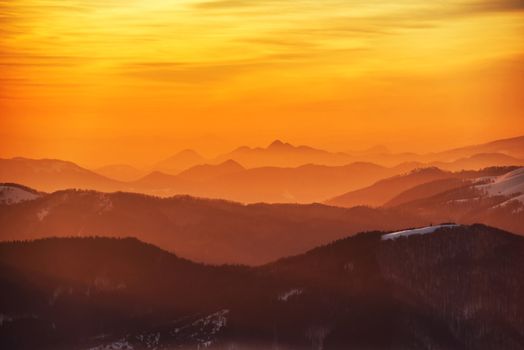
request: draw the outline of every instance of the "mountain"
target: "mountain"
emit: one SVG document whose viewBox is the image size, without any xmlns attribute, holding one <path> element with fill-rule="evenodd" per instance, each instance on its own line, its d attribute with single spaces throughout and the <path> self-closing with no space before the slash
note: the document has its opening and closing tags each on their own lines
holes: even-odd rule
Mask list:
<svg viewBox="0 0 524 350">
<path fill-rule="evenodd" d="M 194 166 L 200 164 L 206 163 L 206 159 L 194 150 L 187 149 L 181 151 L 174 155 L 166 159 L 159 162 L 153 166 L 153 170 L 170 174 L 176 174 L 184 170 Z"/>
<path fill-rule="evenodd" d="M 11 159 L 0 159 L 0 182 L 20 183 L 39 190 L 48 192 L 66 188 L 94 189 L 104 191 L 113 191 L 123 187 L 123 183 L 113 180 L 81 167 L 71 162 L 52 159 L 41 159 L 13 158 Z"/>
<path fill-rule="evenodd" d="M 0 183 L 0 204 L 9 205 L 33 200 L 39 198 L 42 194 L 35 190 L 28 187 L 12 183 Z"/>
<path fill-rule="evenodd" d="M 465 179 L 458 177 L 450 177 L 448 178 L 440 179 L 414 186 L 398 194 L 383 205 L 386 207 L 392 207 L 406 203 L 412 202 L 416 200 L 431 197 L 440 193 L 460 188 L 471 184 L 471 182 Z"/>
<path fill-rule="evenodd" d="M 93 235 L 115 237 L 132 236 L 174 252 L 183 257 L 209 263 L 239 263 L 257 265 L 282 257 L 303 252 L 316 246 L 360 231 L 376 229 L 387 230 L 430 223 L 407 214 L 388 209 L 354 208 L 350 209 L 331 207 L 318 204 L 302 205 L 282 204 L 278 205 L 260 204 L 246 205 L 220 200 L 201 199 L 184 196 L 160 198 L 130 193 L 103 193 L 92 191 L 65 190 L 44 195 L 34 200 L 12 205 L 0 207 L 0 240 L 23 240 L 55 236 L 88 236 Z"/>
<path fill-rule="evenodd" d="M 470 157 L 476 154 L 486 154 L 501 153 L 519 159 L 524 159 L 524 136 L 520 136 L 518 137 L 496 140 L 484 144 L 468 146 L 449 150 L 442 152 L 431 154 L 433 160 L 446 161 L 452 161 L 457 159 Z M 521 165 L 519 164 L 511 164 L 514 165 Z"/>
<path fill-rule="evenodd" d="M 512 138 L 497 140 L 488 143 L 463 147 L 444 151 L 425 154 L 407 153 L 393 153 L 384 148 L 379 147 L 360 152 L 346 152 L 353 157 L 353 161 L 360 161 L 364 160 L 386 166 L 392 166 L 404 162 L 415 162 L 419 163 L 418 167 L 437 167 L 442 169 L 451 171 L 470 170 L 476 170 L 493 166 L 520 166 L 524 165 L 524 136 Z"/>
<path fill-rule="evenodd" d="M 294 168 L 263 167 L 250 169 L 214 178 L 201 188 L 203 192 L 196 195 L 234 200 L 249 203 L 257 202 L 282 203 L 307 203 L 318 202 L 327 197 L 340 193 L 340 189 L 357 188 L 370 184 L 374 181 L 405 171 L 406 167 L 385 168 L 371 163 L 354 163 L 343 166 L 325 166 L 309 164 Z"/>
<path fill-rule="evenodd" d="M 444 169 L 454 171 L 465 169 L 480 169 L 485 167 L 494 166 L 524 165 L 524 136 L 510 139 L 497 140 L 485 144 L 469 146 L 435 153 L 419 154 L 407 152 L 401 153 L 393 153 L 384 146 L 376 146 L 362 151 L 332 152 L 304 145 L 295 145 L 279 140 L 275 140 L 265 147 L 251 147 L 243 146 L 212 159 L 206 159 L 193 150 L 185 150 L 155 165 L 152 169 L 174 175 L 193 166 L 203 164 L 219 164 L 229 160 L 233 160 L 248 168 L 273 167 L 299 167 L 306 164 L 312 164 L 330 166 L 341 166 L 356 162 L 370 162 L 391 168 L 401 163 L 414 162 L 419 163 L 419 167 L 435 166 Z"/>
<path fill-rule="evenodd" d="M 520 234 L 524 234 L 524 168 L 522 167 L 502 174 L 472 178 L 463 186 L 445 190 L 436 194 L 402 203 L 394 207 L 399 211 L 406 212 L 430 222 L 453 221 L 467 224 L 477 222 L 481 222 L 508 230 Z"/>
<path fill-rule="evenodd" d="M 191 190 L 192 181 L 184 179 L 175 175 L 172 175 L 157 171 L 155 171 L 137 180 L 127 184 L 128 188 L 134 191 L 161 196 L 170 196 L 181 193 L 191 193 L 192 189 Z"/>
<path fill-rule="evenodd" d="M 275 140 L 265 148 L 258 147 L 254 148 L 243 146 L 229 153 L 217 157 L 213 162 L 222 162 L 229 159 L 232 159 L 249 168 L 260 167 L 297 167 L 306 164 L 311 164 L 335 166 L 345 165 L 354 161 L 355 159 L 349 155 L 341 152 L 335 153 L 322 150 L 303 145 L 295 146 L 289 143 L 285 143 L 279 140 Z"/>
<path fill-rule="evenodd" d="M 517 196 L 520 201 L 520 196 L 524 194 L 524 167 L 521 167 L 512 171 L 499 176 L 493 178 L 485 184 L 479 185 L 475 187 L 486 193 L 490 196 L 503 196 L 513 198 Z"/>
<path fill-rule="evenodd" d="M 524 159 L 520 159 L 501 153 L 482 153 L 480 154 L 475 154 L 465 158 L 461 158 L 451 162 L 440 162 L 440 161 L 429 163 L 433 166 L 452 171 L 459 171 L 464 169 L 471 170 L 476 170 L 488 167 L 499 166 L 524 166 Z"/>
<path fill-rule="evenodd" d="M 237 266 L 208 266 L 196 264 L 134 239 L 84 238 L 56 238 L 27 242 L 0 243 L 0 311 L 2 318 L 0 329 L 0 347 L 8 349 L 200 349 L 354 349 L 516 349 L 524 347 L 524 305 L 522 301 L 524 258 L 524 238 L 487 226 L 442 225 L 430 228 L 403 231 L 398 233 L 370 232 L 343 239 L 305 253 L 256 268 Z"/>
<path fill-rule="evenodd" d="M 225 176 L 240 172 L 246 169 L 242 165 L 235 161 L 230 159 L 222 163 L 215 165 L 207 164 L 197 165 L 179 173 L 178 177 L 193 181 L 203 181 L 210 180 L 217 177 L 221 176 Z"/>
<path fill-rule="evenodd" d="M 332 167 L 311 164 L 293 168 L 269 167 L 246 169 L 232 159 L 219 164 L 206 164 L 198 165 L 174 175 L 158 171 L 152 172 L 134 181 L 125 182 L 113 180 L 71 163 L 58 160 L 40 160 L 16 158 L 7 160 L 0 160 L 0 181 L 22 183 L 31 187 L 48 192 L 72 188 L 88 189 L 112 192 L 117 191 L 129 191 L 164 197 L 185 194 L 202 197 L 220 198 L 248 203 L 263 202 L 306 203 L 317 202 L 348 189 L 354 189 L 368 185 L 380 179 L 410 170 L 412 164 L 404 164 L 391 168 L 387 168 L 370 163 L 354 163 L 342 166 Z"/>
<path fill-rule="evenodd" d="M 402 192 L 408 189 L 421 184 L 452 177 L 452 173 L 441 170 L 437 168 L 423 168 L 421 169 L 416 169 L 409 173 L 404 175 L 399 175 L 389 178 L 381 180 L 370 186 L 343 194 L 326 201 L 326 204 L 344 207 L 351 207 L 359 205 L 363 205 L 375 207 L 380 206 L 384 204 Z"/>
<path fill-rule="evenodd" d="M 524 235 L 524 179 L 522 167 L 492 167 L 476 171 L 444 172 L 434 168 L 419 170 L 406 175 L 396 176 L 380 181 L 373 185 L 347 194 L 334 200 L 328 201 L 326 204 L 351 207 L 359 204 L 374 205 L 378 207 L 394 209 L 422 220 L 424 222 L 446 222 L 450 221 L 468 224 L 479 222 L 498 227 Z"/>
<path fill-rule="evenodd" d="M 162 196 L 185 194 L 202 197 L 218 198 L 248 203 L 266 202 L 273 203 L 306 203 L 319 202 L 325 198 L 338 194 L 341 190 L 354 189 L 368 185 L 380 179 L 401 173 L 412 169 L 410 164 L 403 164 L 393 168 L 387 168 L 370 163 L 354 163 L 343 166 L 324 166 L 311 164 L 293 168 L 266 167 L 245 169 L 234 161 L 230 160 L 217 165 L 200 165 L 189 169 L 177 175 L 170 175 L 158 172 L 152 173 L 130 184 L 129 190 Z"/>
<path fill-rule="evenodd" d="M 460 187 L 490 178 L 494 178 L 519 169 L 520 167 L 508 166 L 510 167 L 490 167 L 478 170 L 465 170 L 454 172 L 444 171 L 434 167 L 428 168 L 421 168 L 415 169 L 408 173 L 386 178 L 377 182 L 370 186 L 355 190 L 326 201 L 326 204 L 344 207 L 352 207 L 358 205 L 363 205 L 375 207 L 384 206 L 394 206 L 402 203 L 432 196 L 445 191 Z"/>
<path fill-rule="evenodd" d="M 473 146 L 447 153 L 424 155 L 391 153 L 382 147 L 375 148 L 352 154 L 330 152 L 306 146 L 296 146 L 277 140 L 265 148 L 255 148 L 243 147 L 213 160 L 207 160 L 194 151 L 185 150 L 168 159 L 157 164 L 151 173 L 144 175 L 138 170 L 125 165 L 114 165 L 97 169 L 102 175 L 67 161 L 46 159 L 37 160 L 24 158 L 0 159 L 0 182 L 19 183 L 46 192 L 71 188 L 90 189 L 100 191 L 129 191 L 164 197 L 183 194 L 201 197 L 219 198 L 247 203 L 267 202 L 272 203 L 312 203 L 334 198 L 327 203 L 344 206 L 362 205 L 381 206 L 410 186 L 401 186 L 391 193 L 380 191 L 359 191 L 364 187 L 372 186 L 375 182 L 419 168 L 434 166 L 447 171 L 476 170 L 487 165 L 492 166 L 523 165 L 523 160 L 502 152 L 508 150 L 516 154 L 520 138 L 509 140 L 502 140 L 479 146 Z M 369 162 L 369 159 L 397 165 L 388 167 Z M 337 198 L 344 193 L 349 197 Z M 421 184 L 415 180 L 413 186 Z M 364 158 L 368 161 L 354 161 Z M 428 177 L 428 181 L 438 179 Z M 484 150 L 489 152 L 477 153 Z"/>
<path fill-rule="evenodd" d="M 136 168 L 132 166 L 124 164 L 112 164 L 114 165 L 109 165 L 95 169 L 93 171 L 97 173 L 108 178 L 124 182 L 132 181 L 136 180 L 145 175 L 144 171 Z"/>
</svg>

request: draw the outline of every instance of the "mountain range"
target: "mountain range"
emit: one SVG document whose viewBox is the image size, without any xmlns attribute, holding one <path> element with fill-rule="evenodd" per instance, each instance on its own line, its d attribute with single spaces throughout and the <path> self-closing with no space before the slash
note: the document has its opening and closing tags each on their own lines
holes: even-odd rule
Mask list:
<svg viewBox="0 0 524 350">
<path fill-rule="evenodd" d="M 502 228 L 518 234 L 524 234 L 524 168 L 495 168 L 478 171 L 451 173 L 431 168 L 380 181 L 374 185 L 355 192 L 358 198 L 367 198 L 379 204 L 373 208 L 366 206 L 352 206 L 348 208 L 319 204 L 271 204 L 263 203 L 246 205 L 234 202 L 181 196 L 161 198 L 134 193 L 105 193 L 93 191 L 66 190 L 45 194 L 9 205 L 0 206 L 0 240 L 31 239 L 53 236 L 85 236 L 96 235 L 116 237 L 132 236 L 174 252 L 185 258 L 208 263 L 240 263 L 254 265 L 262 264 L 281 257 L 300 253 L 319 245 L 360 231 L 375 230 L 391 230 L 434 223 L 451 221 L 463 224 L 482 223 Z"/>
<path fill-rule="evenodd" d="M 300 253 L 317 246 L 357 232 L 372 229 L 390 230 L 428 223 L 408 214 L 404 214 L 392 209 L 380 210 L 362 207 L 352 208 L 339 208 L 316 204 L 295 205 L 291 204 L 255 204 L 247 205 L 221 200 L 212 200 L 183 196 L 160 198 L 131 193 L 104 193 L 92 191 L 64 190 L 45 195 L 16 204 L 0 206 L 0 240 L 23 240 L 54 236 L 84 236 L 135 237 L 196 261 L 211 263 L 238 263 L 258 265 L 286 256 Z"/>
<path fill-rule="evenodd" d="M 326 201 L 326 204 L 344 207 L 350 207 L 361 205 L 376 207 L 387 205 L 391 206 L 393 203 L 400 204 L 401 200 L 399 196 L 404 196 L 403 201 L 411 200 L 431 196 L 457 187 L 461 187 L 465 186 L 469 183 L 473 183 L 509 173 L 515 170 L 518 171 L 519 167 L 491 167 L 476 171 L 462 171 L 454 172 L 444 171 L 438 168 L 433 167 L 431 168 L 422 168 L 416 169 L 408 173 L 386 178 L 377 182 L 370 186 L 346 193 Z M 403 193 L 409 191 L 411 198 L 407 193 Z"/>
<path fill-rule="evenodd" d="M 180 194 L 187 194 L 201 197 L 220 198 L 248 203 L 263 202 L 278 202 L 303 203 L 320 202 L 345 190 L 357 189 L 362 186 L 369 185 L 382 178 L 409 171 L 416 165 L 402 164 L 391 169 L 370 163 L 354 163 L 343 166 L 304 165 L 294 168 L 267 167 L 247 169 L 235 161 L 229 160 L 216 165 L 198 165 L 174 175 L 155 171 L 137 180 L 129 182 L 119 181 L 108 178 L 72 163 L 59 160 L 35 160 L 22 158 L 0 159 L 0 181 L 8 183 L 20 183 L 42 191 L 54 191 L 72 188 L 97 190 L 110 192 L 119 191 L 130 191 L 165 197 Z"/>
<path fill-rule="evenodd" d="M 358 152 L 337 153 L 276 141 L 265 148 L 242 147 L 210 160 L 188 149 L 143 170 L 119 163 L 92 170 L 64 160 L 15 158 L 0 160 L 0 349 L 90 350 L 203 349 L 231 350 L 418 349 L 524 349 L 524 254 L 524 137 L 429 154 L 392 153 L 381 146 Z"/>
<path fill-rule="evenodd" d="M 213 160 L 206 160 L 194 151 L 186 150 L 162 162 L 156 168 L 169 171 L 156 170 L 144 175 L 144 171 L 125 165 L 115 165 L 96 169 L 98 173 L 67 161 L 47 159 L 36 160 L 24 158 L 0 159 L 0 181 L 27 185 L 38 190 L 47 192 L 72 188 L 87 189 L 110 192 L 117 191 L 138 192 L 151 195 L 166 197 L 183 194 L 201 197 L 226 199 L 246 203 L 266 202 L 273 203 L 305 203 L 322 202 L 337 197 L 327 203 L 347 206 L 362 204 L 375 206 L 383 204 L 381 200 L 363 202 L 357 199 L 344 201 L 345 194 L 359 190 L 376 182 L 397 175 L 403 175 L 415 169 L 436 167 L 446 172 L 459 172 L 463 170 L 477 170 L 490 166 L 524 166 L 524 161 L 508 154 L 498 153 L 470 153 L 485 151 L 504 151 L 519 155 L 517 147 L 523 138 L 516 138 L 442 153 L 441 155 L 428 155 L 426 159 L 442 159 L 424 163 L 419 160 L 400 163 L 388 167 L 365 161 L 343 163 L 357 158 L 346 157 L 343 153 L 333 153 L 304 146 L 294 146 L 277 140 L 266 148 L 241 148 Z M 374 152 L 383 152 L 382 147 L 357 154 L 361 157 L 373 158 Z M 281 166 L 287 158 L 293 159 L 293 166 Z M 465 157 L 448 161 L 452 155 Z M 406 182 L 407 187 L 414 178 L 413 174 Z M 175 175 L 168 173 L 174 169 L 178 169 Z M 341 165 L 322 165 L 327 163 L 336 164 L 340 161 Z M 443 178 L 449 175 L 439 174 Z"/>
<path fill-rule="evenodd" d="M 401 232 L 369 232 L 342 239 L 300 255 L 286 258 L 255 268 L 240 266 L 209 266 L 194 263 L 135 239 L 89 238 L 52 238 L 34 241 L 0 243 L 0 309 L 1 315 L 0 346 L 5 349 L 203 349 L 327 349 L 518 349 L 524 347 L 524 304 L 522 300 L 524 261 L 524 238 L 483 225 L 464 226 L 449 224 Z"/>
<path fill-rule="evenodd" d="M 30 159 L 24 158 L 0 159 L 0 182 L 23 184 L 41 191 L 53 191 L 74 188 L 111 192 L 116 191 L 129 191 L 165 197 L 182 194 L 201 197 L 218 198 L 248 203 L 265 202 L 276 203 L 303 203 L 322 202 L 371 185 L 378 181 L 396 175 L 403 175 L 415 169 L 435 167 L 445 171 L 479 170 L 486 167 L 501 166 L 523 166 L 524 162 L 520 157 L 519 146 L 524 146 L 524 138 L 520 137 L 428 155 L 402 154 L 396 155 L 380 147 L 361 152 L 347 153 L 334 153 L 306 146 L 296 146 L 276 140 L 265 148 L 242 147 L 213 159 L 206 159 L 194 151 L 186 150 L 154 165 L 151 170 L 139 169 L 123 164 L 112 165 L 90 170 L 68 161 L 49 159 Z M 386 162 L 377 158 L 378 154 L 389 157 Z M 368 203 L 376 206 L 382 203 L 378 201 Z"/>
<path fill-rule="evenodd" d="M 329 166 L 341 166 L 356 162 L 369 162 L 388 167 L 392 167 L 402 163 L 415 162 L 421 167 L 434 166 L 453 171 L 465 169 L 476 170 L 490 166 L 524 165 L 524 136 L 498 140 L 483 144 L 469 146 L 438 152 L 424 154 L 408 153 L 393 153 L 384 147 L 378 146 L 362 151 L 332 152 L 304 145 L 295 145 L 279 140 L 275 140 L 265 147 L 253 147 L 243 146 L 215 157 L 206 158 L 194 150 L 188 149 L 181 151 L 166 159 L 156 163 L 148 168 L 149 172 L 154 171 L 175 175 L 189 168 L 197 165 L 208 164 L 214 165 L 233 160 L 247 168 L 272 167 L 292 168 L 307 164 L 313 164 Z M 132 180 L 137 178 L 122 178 L 121 174 L 116 173 L 115 179 L 124 180 Z M 111 175 L 106 170 L 105 175 Z"/>
</svg>

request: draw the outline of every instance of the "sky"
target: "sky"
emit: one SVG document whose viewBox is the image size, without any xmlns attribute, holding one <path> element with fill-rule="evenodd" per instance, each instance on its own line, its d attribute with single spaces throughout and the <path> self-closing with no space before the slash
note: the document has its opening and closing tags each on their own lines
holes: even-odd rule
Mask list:
<svg viewBox="0 0 524 350">
<path fill-rule="evenodd" d="M 0 157 L 24 156 L 68 159 L 90 165 L 125 163 L 136 165 L 150 164 L 186 148 L 195 148 L 209 157 L 241 145 L 264 146 L 274 139 L 341 151 L 384 145 L 395 151 L 426 152 L 524 134 L 524 0 L 447 0 L 431 1 L 405 0 L 179 0 L 0 0 Z"/>
</svg>

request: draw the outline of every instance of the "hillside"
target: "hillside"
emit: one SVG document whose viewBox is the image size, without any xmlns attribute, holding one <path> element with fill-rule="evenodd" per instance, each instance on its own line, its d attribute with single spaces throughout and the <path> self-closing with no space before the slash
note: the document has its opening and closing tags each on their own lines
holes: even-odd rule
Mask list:
<svg viewBox="0 0 524 350">
<path fill-rule="evenodd" d="M 369 185 L 381 179 L 411 170 L 413 166 L 409 163 L 389 168 L 370 163 L 353 163 L 341 166 L 326 166 L 310 164 L 292 168 L 278 167 L 266 167 L 247 169 L 231 159 L 219 164 L 201 164 L 193 166 L 186 170 L 172 174 L 159 171 L 154 171 L 133 181 L 117 181 L 101 175 L 72 163 L 59 160 L 45 160 L 14 158 L 0 160 L 0 182 L 20 183 L 42 191 L 49 192 L 73 188 L 94 190 L 107 192 L 120 191 L 136 192 L 165 197 L 176 195 L 189 195 L 201 197 L 226 199 L 246 203 L 268 202 L 273 203 L 308 203 L 319 202 L 344 191 Z"/>
<path fill-rule="evenodd" d="M 15 204 L 36 199 L 40 197 L 43 193 L 37 191 L 26 186 L 21 185 L 12 183 L 0 183 L 0 204 L 9 205 Z"/>
<path fill-rule="evenodd" d="M 76 164 L 71 162 L 53 159 L 31 159 L 18 157 L 10 159 L 0 159 L 0 182 L 20 183 L 36 189 L 36 190 L 49 192 L 66 188 L 95 189 L 103 191 L 113 191 L 123 187 L 123 183 L 103 176 L 81 167 Z"/>
<path fill-rule="evenodd" d="M 488 179 L 493 179 L 510 174 L 515 171 L 519 171 L 520 167 L 511 166 L 509 167 L 490 167 L 478 170 L 465 170 L 454 172 L 444 171 L 438 168 L 419 168 L 405 174 L 398 175 L 383 179 L 369 186 L 337 196 L 325 202 L 326 204 L 344 207 L 351 207 L 359 205 L 364 205 L 374 207 L 384 206 L 389 207 L 418 199 L 427 198 L 445 191 L 478 183 L 483 183 Z M 519 182 L 524 182 L 520 176 L 512 180 Z"/>
<path fill-rule="evenodd" d="M 447 161 L 470 157 L 476 154 L 486 154 L 501 153 L 514 158 L 524 159 L 524 136 L 496 140 L 482 144 L 476 145 L 472 145 L 453 149 L 437 153 L 431 155 L 434 160 Z"/>
<path fill-rule="evenodd" d="M 397 210 L 410 213 L 424 220 L 432 222 L 451 221 L 467 224 L 481 222 L 498 227 L 520 234 L 524 234 L 524 175 L 523 168 L 518 168 L 497 176 L 482 177 L 458 187 L 449 189 L 427 197 L 419 198 L 409 202 L 402 203 L 394 207 Z"/>
<path fill-rule="evenodd" d="M 326 201 L 326 204 L 344 207 L 351 207 L 359 205 L 365 205 L 374 207 L 381 206 L 401 193 L 408 189 L 418 185 L 434 181 L 454 177 L 452 173 L 441 170 L 437 168 L 423 168 L 416 169 L 407 174 L 399 175 L 389 178 L 381 180 L 370 186 L 343 194 Z"/>
<path fill-rule="evenodd" d="M 428 224 L 413 216 L 392 210 L 378 210 L 366 208 L 343 209 L 318 204 L 302 205 L 280 204 L 261 204 L 245 205 L 228 201 L 203 199 L 184 196 L 160 198 L 130 193 L 103 193 L 92 191 L 65 190 L 45 195 L 37 199 L 13 205 L 0 207 L 0 240 L 31 239 L 53 236 L 76 236 L 97 235 L 115 237 L 132 236 L 174 252 L 185 258 L 211 263 L 228 263 L 262 264 L 281 257 L 300 253 L 319 245 L 361 231 L 375 229 L 388 230 L 415 225 Z"/>
<path fill-rule="evenodd" d="M 142 349 L 155 348 L 266 349 L 276 347 L 286 349 L 337 349 L 360 348 L 387 349 L 453 348 L 470 349 L 516 349 L 524 346 L 524 305 L 521 300 L 524 243 L 524 238 L 482 225 L 437 228 L 430 233 L 384 240 L 385 232 L 371 232 L 344 239 L 299 255 L 257 268 L 223 266 L 217 267 L 199 265 L 133 239 L 85 238 L 65 238 L 0 244 L 1 303 L 0 346 L 11 349 Z"/>
</svg>

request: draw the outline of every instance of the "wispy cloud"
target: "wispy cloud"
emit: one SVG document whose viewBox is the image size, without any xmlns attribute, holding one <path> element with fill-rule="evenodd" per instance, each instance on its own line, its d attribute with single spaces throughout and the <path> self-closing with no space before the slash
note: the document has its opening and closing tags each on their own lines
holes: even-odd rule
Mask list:
<svg viewBox="0 0 524 350">
<path fill-rule="evenodd" d="M 74 74 L 77 79 L 91 83 L 96 76 L 119 75 L 142 80 L 164 81 L 167 85 L 181 82 L 197 84 L 215 83 L 232 77 L 270 70 L 295 69 L 306 63 L 310 65 L 303 75 L 338 67 L 341 75 L 351 69 L 362 71 L 388 60 L 396 60 L 402 55 L 402 62 L 412 61 L 414 66 L 422 62 L 419 58 L 429 47 L 430 34 L 435 38 L 431 50 L 436 52 L 454 44 L 453 40 L 445 41 L 441 36 L 452 37 L 453 24 L 467 20 L 460 30 L 478 30 L 473 18 L 494 15 L 513 16 L 524 11 L 524 0 L 446 0 L 435 2 L 404 0 L 393 3 L 389 1 L 339 0 L 314 1 L 308 0 L 209 0 L 153 1 L 138 0 L 123 4 L 118 0 L 74 0 L 66 2 L 59 0 L 0 0 L 0 19 L 4 24 L 0 29 L 0 64 L 9 76 L 36 77 L 42 82 L 52 78 L 40 71 L 56 69 L 55 75 Z M 514 18 L 501 28 L 511 36 L 520 30 Z M 494 44 L 490 52 L 512 52 L 520 50 L 513 41 L 513 47 L 500 48 L 501 43 Z M 471 34 L 455 33 L 455 37 L 468 41 Z M 411 51 L 403 51 L 408 42 L 412 42 Z M 425 34 L 429 40 L 418 43 Z M 343 62 L 353 62 L 350 67 Z M 489 51 L 487 46 L 480 51 Z"/>
</svg>

